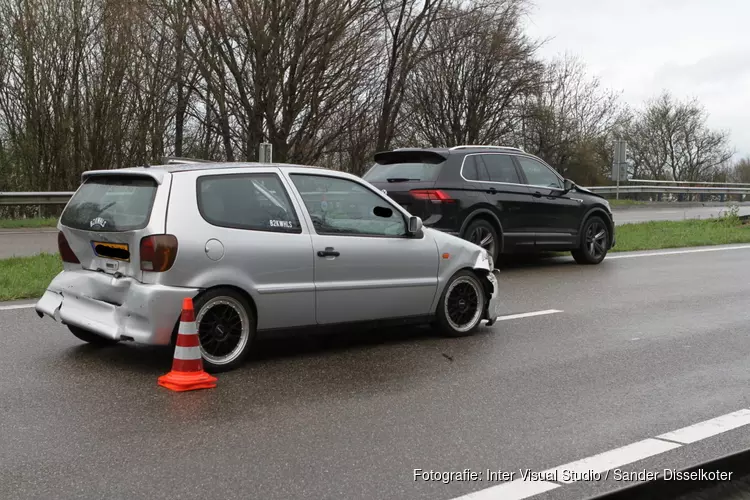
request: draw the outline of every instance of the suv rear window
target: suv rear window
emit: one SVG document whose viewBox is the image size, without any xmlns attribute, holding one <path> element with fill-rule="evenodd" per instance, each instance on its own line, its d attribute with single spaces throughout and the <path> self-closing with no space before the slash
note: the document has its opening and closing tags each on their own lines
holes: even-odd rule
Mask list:
<svg viewBox="0 0 750 500">
<path fill-rule="evenodd" d="M 362 178 L 369 182 L 412 182 L 424 181 L 433 182 L 438 178 L 441 167 L 445 162 L 446 158 L 440 154 L 430 151 L 390 151 L 375 154 L 375 163 Z"/>
<path fill-rule="evenodd" d="M 142 229 L 148 224 L 158 184 L 153 178 L 146 176 L 126 176 L 108 175 L 88 178 L 70 200 L 61 217 L 61 223 L 65 226 L 75 229 L 103 232 L 116 232 Z"/>
<path fill-rule="evenodd" d="M 382 182 L 435 181 L 440 171 L 439 169 L 440 165 L 425 163 L 399 163 L 395 164 L 385 165 L 376 164 L 366 173 L 363 179 L 369 182 Z"/>
</svg>

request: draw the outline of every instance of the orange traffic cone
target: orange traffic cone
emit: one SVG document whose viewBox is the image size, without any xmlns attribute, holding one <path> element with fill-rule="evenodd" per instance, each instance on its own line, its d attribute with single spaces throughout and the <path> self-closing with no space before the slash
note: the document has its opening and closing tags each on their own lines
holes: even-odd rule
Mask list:
<svg viewBox="0 0 750 500">
<path fill-rule="evenodd" d="M 171 372 L 158 378 L 158 384 L 174 391 L 186 391 L 216 387 L 217 378 L 212 376 L 204 371 L 202 361 L 199 338 L 195 322 L 195 316 L 192 299 L 187 297 L 183 301 L 182 311 Z"/>
</svg>

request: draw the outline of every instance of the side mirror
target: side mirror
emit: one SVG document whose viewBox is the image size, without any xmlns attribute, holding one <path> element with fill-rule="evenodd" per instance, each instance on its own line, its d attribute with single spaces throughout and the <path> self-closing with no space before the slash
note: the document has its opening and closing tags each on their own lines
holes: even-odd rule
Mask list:
<svg viewBox="0 0 750 500">
<path fill-rule="evenodd" d="M 566 193 L 572 190 L 575 186 L 575 184 L 569 179 L 565 179 L 564 182 L 564 192 Z"/>
<path fill-rule="evenodd" d="M 416 216 L 410 216 L 408 222 L 408 233 L 411 235 L 416 235 L 422 229 L 423 225 L 421 218 Z"/>
</svg>

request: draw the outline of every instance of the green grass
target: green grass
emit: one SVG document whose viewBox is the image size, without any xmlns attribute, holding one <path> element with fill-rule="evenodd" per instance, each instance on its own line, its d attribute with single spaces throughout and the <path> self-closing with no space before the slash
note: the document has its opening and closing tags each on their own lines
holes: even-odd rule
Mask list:
<svg viewBox="0 0 750 500">
<path fill-rule="evenodd" d="M 750 225 L 744 224 L 735 216 L 721 218 L 697 220 L 671 221 L 660 221 L 641 223 L 626 224 L 616 227 L 616 247 L 611 251 L 616 252 L 650 250 L 672 248 L 730 244 L 745 243 L 750 243 Z"/>
<path fill-rule="evenodd" d="M 44 254 L 28 257 L 16 257 L 5 259 L 0 259 L 0 301 L 16 300 L 40 297 L 51 281 L 62 269 L 62 263 L 58 254 Z"/>
<path fill-rule="evenodd" d="M 27 219 L 0 219 L 0 229 L 36 228 L 55 227 L 57 226 L 58 218 L 29 218 Z"/>
<path fill-rule="evenodd" d="M 635 205 L 644 205 L 648 202 L 626 199 L 609 199 L 610 206 L 613 207 L 634 206 Z"/>
</svg>

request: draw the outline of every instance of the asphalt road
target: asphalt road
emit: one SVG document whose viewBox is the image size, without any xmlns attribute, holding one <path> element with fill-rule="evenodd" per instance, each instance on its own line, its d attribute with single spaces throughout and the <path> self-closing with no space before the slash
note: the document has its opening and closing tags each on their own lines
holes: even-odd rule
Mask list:
<svg viewBox="0 0 750 500">
<path fill-rule="evenodd" d="M 578 266 L 569 257 L 515 264 L 502 271 L 508 314 L 547 311 L 544 315 L 512 317 L 465 339 L 444 339 L 419 330 L 376 332 L 352 331 L 349 335 L 264 341 L 244 368 L 220 376 L 217 389 L 177 394 L 157 386 L 156 378 L 170 370 L 170 350 L 123 345 L 98 351 L 80 343 L 61 326 L 37 317 L 31 309 L 0 308 L 0 367 L 0 481 L 4 498 L 104 498 L 153 499 L 194 498 L 450 500 L 500 484 L 496 482 L 414 481 L 414 470 L 471 471 L 541 471 L 590 457 L 745 408 L 750 408 L 750 308 L 750 247 L 733 250 L 612 255 L 599 266 Z M 682 468 L 750 446 L 750 424 L 622 466 L 623 470 Z M 568 500 L 631 484 L 610 480 L 584 481 L 562 486 L 533 498 Z M 496 491 L 494 495 L 461 498 L 506 500 L 518 497 Z M 601 465 L 602 457 L 583 462 L 586 468 Z"/>
<path fill-rule="evenodd" d="M 727 208 L 720 206 L 704 206 L 700 207 L 690 206 L 682 207 L 677 204 L 671 204 L 670 206 L 652 207 L 647 206 L 619 207 L 613 208 L 615 223 L 617 225 L 652 221 L 694 219 L 701 219 L 716 218 L 726 213 Z M 739 207 L 738 215 L 750 215 L 750 205 L 744 204 Z"/>
</svg>

